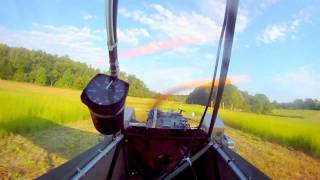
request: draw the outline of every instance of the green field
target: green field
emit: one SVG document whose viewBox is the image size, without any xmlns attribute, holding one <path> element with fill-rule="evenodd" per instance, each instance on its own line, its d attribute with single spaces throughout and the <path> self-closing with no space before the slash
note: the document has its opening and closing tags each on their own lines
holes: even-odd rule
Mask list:
<svg viewBox="0 0 320 180">
<path fill-rule="evenodd" d="M 250 113 L 240 112 L 235 112 L 221 111 L 220 114 L 223 118 L 224 122 L 229 126 L 255 135 L 260 137 L 265 140 L 267 140 L 281 144 L 296 149 L 300 149 L 318 156 L 320 155 L 320 120 L 315 118 L 319 117 L 319 112 L 314 112 L 310 113 L 310 111 L 304 113 L 302 110 L 300 115 L 304 118 L 296 118 L 279 116 L 271 115 L 259 115 Z M 293 113 L 295 113 L 290 111 L 289 114 Z"/>
<path fill-rule="evenodd" d="M 90 117 L 87 109 L 80 101 L 80 91 L 46 87 L 37 86 L 29 84 L 0 80 L 0 138 L 12 134 L 20 134 L 34 132 L 40 129 L 51 127 L 79 120 L 86 120 Z M 298 110 L 275 110 L 272 115 L 261 115 L 250 113 L 221 110 L 220 115 L 228 126 L 230 126 L 258 136 L 263 139 L 273 141 L 286 146 L 303 150 L 318 156 L 320 155 L 320 112 L 316 111 Z M 142 120 L 146 118 L 147 112 L 155 100 L 149 99 L 129 97 L 126 105 L 135 107 L 137 119 Z M 184 115 L 190 116 L 193 111 L 199 117 L 203 111 L 203 106 L 182 104 L 175 102 L 166 102 L 160 106 L 165 110 L 177 110 L 180 108 L 186 111 Z"/>
<path fill-rule="evenodd" d="M 76 120 L 87 119 L 90 117 L 85 106 L 82 105 L 79 100 L 80 92 L 78 91 L 60 89 L 34 86 L 29 84 L 4 81 L 0 81 L 0 138 L 11 133 L 24 133 L 33 131 L 48 127 L 57 126 L 55 125 L 64 124 Z"/>
</svg>

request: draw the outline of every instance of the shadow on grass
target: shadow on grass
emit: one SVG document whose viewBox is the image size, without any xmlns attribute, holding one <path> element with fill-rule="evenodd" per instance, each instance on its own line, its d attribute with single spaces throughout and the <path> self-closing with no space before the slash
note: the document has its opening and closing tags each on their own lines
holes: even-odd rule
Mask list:
<svg viewBox="0 0 320 180">
<path fill-rule="evenodd" d="M 0 129 L 6 133 L 2 135 L 12 133 L 21 135 L 31 141 L 37 146 L 42 148 L 47 152 L 48 160 L 49 165 L 51 163 L 50 154 L 54 153 L 68 160 L 72 158 L 94 145 L 98 143 L 98 141 L 102 137 L 97 133 L 89 132 L 64 126 L 53 122 L 47 119 L 36 117 L 29 117 L 24 119 L 20 118 L 15 120 L 11 120 L 8 122 L 0 122 Z"/>
</svg>

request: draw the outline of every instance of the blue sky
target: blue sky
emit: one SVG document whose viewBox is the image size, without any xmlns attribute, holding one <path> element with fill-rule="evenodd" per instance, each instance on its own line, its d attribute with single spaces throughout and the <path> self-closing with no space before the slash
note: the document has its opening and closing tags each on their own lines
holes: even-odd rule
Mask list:
<svg viewBox="0 0 320 180">
<path fill-rule="evenodd" d="M 236 32 L 229 72 L 230 76 L 241 90 L 245 90 L 252 94 L 259 93 L 264 93 L 272 100 L 277 100 L 283 102 L 308 97 L 320 99 L 320 39 L 320 24 L 318 7 L 320 7 L 320 2 L 315 0 L 240 0 L 240 8 L 236 28 Z M 225 1 L 219 0 L 181 0 L 165 1 L 151 0 L 147 1 L 119 0 L 118 29 L 119 58 L 121 70 L 139 77 L 153 90 L 164 92 L 168 89 L 188 81 L 208 79 L 212 76 L 213 61 L 215 57 L 218 37 L 220 31 Z M 2 0 L 0 8 L 0 42 L 13 46 L 21 46 L 31 49 L 40 49 L 50 53 L 62 55 L 67 55 L 76 60 L 87 63 L 103 70 L 108 68 L 104 12 L 104 0 L 52 0 L 48 1 L 36 0 Z"/>
</svg>

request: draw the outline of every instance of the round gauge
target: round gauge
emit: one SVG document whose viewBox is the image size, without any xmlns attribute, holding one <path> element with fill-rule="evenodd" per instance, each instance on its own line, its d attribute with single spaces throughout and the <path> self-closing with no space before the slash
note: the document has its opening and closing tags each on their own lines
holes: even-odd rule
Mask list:
<svg viewBox="0 0 320 180">
<path fill-rule="evenodd" d="M 120 130 L 123 126 L 123 117 L 125 102 L 129 87 L 129 84 L 119 79 L 103 74 L 97 74 L 88 84 L 84 90 L 81 95 L 81 99 L 83 103 L 87 105 L 90 111 L 93 122 L 95 126 L 98 131 L 104 134 L 111 134 L 115 133 Z"/>
<path fill-rule="evenodd" d="M 126 85 L 121 80 L 117 79 L 112 79 L 111 77 L 107 76 L 98 76 L 95 78 L 90 82 L 85 90 L 85 92 L 90 100 L 99 105 L 108 105 L 113 104 L 121 100 L 125 95 Z"/>
</svg>

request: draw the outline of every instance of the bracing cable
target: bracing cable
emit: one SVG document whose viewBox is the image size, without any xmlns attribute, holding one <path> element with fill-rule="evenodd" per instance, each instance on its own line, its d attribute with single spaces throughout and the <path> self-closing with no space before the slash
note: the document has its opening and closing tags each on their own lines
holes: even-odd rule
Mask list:
<svg viewBox="0 0 320 180">
<path fill-rule="evenodd" d="M 215 85 L 215 81 L 218 67 L 220 56 L 221 48 L 224 37 L 226 23 L 227 17 L 227 4 L 225 8 L 225 13 L 222 28 L 220 35 L 218 47 L 217 52 L 216 59 L 215 63 L 214 72 L 212 79 L 209 95 L 207 103 L 204 111 L 201 118 L 200 122 L 198 126 L 198 129 L 200 129 L 203 122 L 205 116 L 212 100 L 214 85 Z"/>
<path fill-rule="evenodd" d="M 231 0 L 226 0 L 229 5 L 227 6 L 228 10 L 226 27 L 225 36 L 224 46 L 222 60 L 221 68 L 220 72 L 219 85 L 218 85 L 216 97 L 211 118 L 210 127 L 209 126 L 208 136 L 210 137 L 216 120 L 222 97 L 227 76 L 231 54 L 234 35 L 235 27 L 236 20 L 239 2 L 238 0 L 233 0 L 233 3 L 228 3 Z"/>
<path fill-rule="evenodd" d="M 209 105 L 211 100 L 216 76 L 217 72 L 218 63 L 222 44 L 224 42 L 222 62 L 220 73 L 219 84 L 215 102 L 214 106 L 214 110 L 212 115 L 211 120 L 208 136 L 210 137 L 212 132 L 213 125 L 217 116 L 217 114 L 222 96 L 228 70 L 231 53 L 235 24 L 238 6 L 238 0 L 227 0 L 224 20 L 219 42 L 218 51 L 217 55 L 215 68 L 210 90 L 210 95 L 206 107 L 205 111 L 202 117 L 198 128 L 200 128 Z M 183 171 L 187 167 L 185 159 L 190 159 L 191 153 L 191 146 L 193 142 L 195 134 L 194 134 L 191 139 L 189 144 L 188 151 L 185 155 L 185 158 L 181 162 L 177 164 L 176 168 L 171 172 L 167 173 L 163 175 L 164 179 L 171 177 L 175 177 L 178 173 Z M 189 163 L 192 169 L 192 163 Z"/>
</svg>

